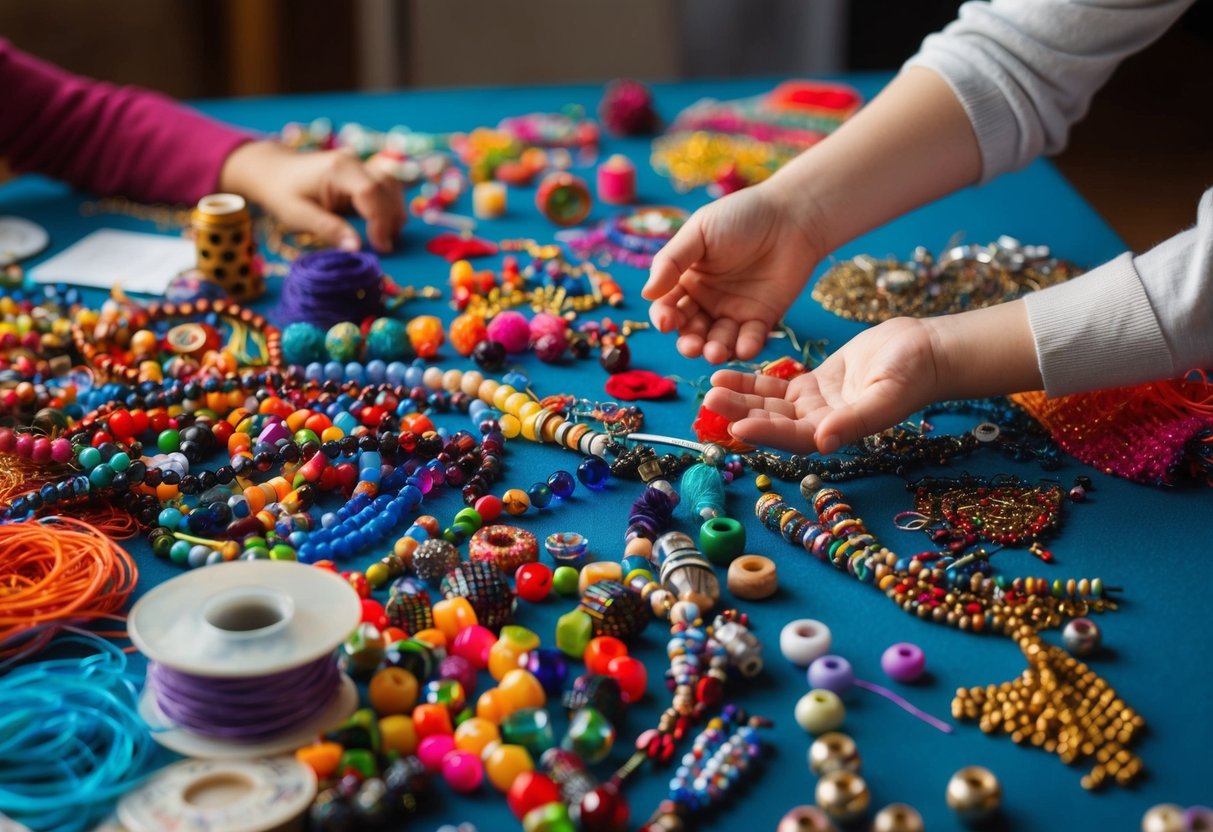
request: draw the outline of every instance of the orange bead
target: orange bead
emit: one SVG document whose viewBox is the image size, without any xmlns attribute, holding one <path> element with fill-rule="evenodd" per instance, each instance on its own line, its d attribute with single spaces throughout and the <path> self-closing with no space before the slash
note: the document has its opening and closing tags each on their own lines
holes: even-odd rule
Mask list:
<svg viewBox="0 0 1213 832">
<path fill-rule="evenodd" d="M 178 487 L 162 483 L 156 487 L 156 498 L 162 502 L 168 502 L 174 500 L 178 495 Z"/>
<path fill-rule="evenodd" d="M 319 435 L 325 430 L 333 425 L 328 416 L 321 413 L 315 413 L 308 418 L 304 423 L 304 427 L 311 430 Z"/>
<path fill-rule="evenodd" d="M 472 288 L 475 271 L 470 261 L 465 259 L 456 261 L 451 265 L 449 276 L 449 282 L 452 288 Z"/>
<path fill-rule="evenodd" d="M 437 519 L 430 515 L 420 515 L 414 520 L 414 524 L 426 530 L 430 538 L 436 538 L 440 536 L 441 532 L 441 526 Z"/>
<path fill-rule="evenodd" d="M 435 627 L 443 632 L 449 641 L 453 641 L 455 637 L 461 630 L 478 623 L 476 613 L 467 598 L 457 596 L 434 603 L 432 611 Z"/>
<path fill-rule="evenodd" d="M 540 647 L 540 637 L 532 631 L 518 625 L 507 625 L 501 629 L 500 636 L 490 649 L 488 663 L 489 672 L 493 679 L 499 681 L 510 671 L 519 667 L 520 660 L 527 653 Z"/>
<path fill-rule="evenodd" d="M 543 707 L 546 701 L 546 695 L 541 684 L 534 675 L 525 669 L 517 668 L 506 673 L 499 683 L 498 690 L 506 699 L 511 706 L 511 712 L 526 708 L 538 708 Z"/>
<path fill-rule="evenodd" d="M 398 641 L 404 640 L 408 638 L 409 634 L 399 627 L 390 626 L 381 630 L 386 644 L 392 644 Z"/>
<path fill-rule="evenodd" d="M 483 318 L 478 315 L 468 314 L 461 314 L 452 320 L 449 329 L 449 333 L 451 344 L 459 354 L 466 357 L 470 355 L 478 344 L 488 337 L 487 328 Z"/>
<path fill-rule="evenodd" d="M 615 658 L 628 655 L 628 650 L 626 644 L 617 638 L 609 636 L 600 636 L 590 640 L 583 656 L 587 669 L 591 673 L 599 675 L 607 675 L 607 669 L 611 660 Z"/>
<path fill-rule="evenodd" d="M 419 682 L 412 673 L 399 667 L 387 667 L 375 673 L 368 686 L 368 698 L 372 707 L 378 715 L 409 714 L 417 704 L 419 688 Z"/>
<path fill-rule="evenodd" d="M 302 409 L 294 412 L 286 418 L 286 423 L 289 429 L 292 433 L 296 432 L 301 429 L 308 418 L 312 415 L 313 411 L 306 409 Z"/>
<path fill-rule="evenodd" d="M 422 641 L 429 645 L 435 649 L 445 650 L 448 643 L 447 635 L 441 630 L 436 628 L 428 628 L 420 631 L 412 636 L 417 640 Z"/>
<path fill-rule="evenodd" d="M 266 504 L 266 497 L 263 491 L 257 486 L 251 486 L 244 491 L 244 495 L 249 505 L 250 513 L 254 514 L 261 511 Z"/>
<path fill-rule="evenodd" d="M 500 740 L 500 734 L 496 724 L 486 719 L 478 717 L 474 717 L 466 720 L 456 728 L 454 736 L 456 747 L 460 750 L 466 751 L 481 756 L 485 748 L 489 743 Z"/>
<path fill-rule="evenodd" d="M 481 694 L 477 701 L 476 708 L 476 717 L 499 725 L 513 711 L 507 698 L 496 688 L 492 688 Z"/>
<path fill-rule="evenodd" d="M 425 359 L 432 358 L 444 342 L 445 336 L 441 320 L 433 315 L 422 315 L 414 318 L 407 324 L 406 331 L 414 350 L 419 357 Z"/>
<path fill-rule="evenodd" d="M 523 746 L 508 744 L 500 744 L 489 752 L 485 762 L 486 773 L 490 781 L 497 790 L 503 793 L 507 792 L 514 781 L 521 774 L 534 770 L 534 764 L 529 752 Z"/>
<path fill-rule="evenodd" d="M 621 564 L 617 561 L 599 561 L 586 564 L 581 570 L 579 578 L 579 591 L 583 594 L 591 584 L 606 580 L 622 581 L 623 577 Z"/>
<path fill-rule="evenodd" d="M 412 716 L 413 723 L 418 737 L 423 738 L 434 734 L 451 735 L 453 731 L 450 713 L 444 704 L 419 704 L 413 709 Z"/>
<path fill-rule="evenodd" d="M 295 757 L 299 762 L 312 768 L 318 779 L 323 780 L 328 778 L 336 772 L 344 749 L 340 744 L 333 742 L 322 742 L 300 748 L 295 752 Z"/>
</svg>

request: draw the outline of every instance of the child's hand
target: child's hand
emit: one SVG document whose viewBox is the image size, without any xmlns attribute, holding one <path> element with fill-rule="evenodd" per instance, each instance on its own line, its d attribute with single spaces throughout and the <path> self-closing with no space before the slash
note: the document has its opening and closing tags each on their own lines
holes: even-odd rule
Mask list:
<svg viewBox="0 0 1213 832">
<path fill-rule="evenodd" d="M 368 237 L 373 247 L 380 252 L 389 252 L 406 219 L 401 185 L 388 173 L 368 167 L 347 151 L 297 152 L 272 141 L 256 141 L 239 146 L 226 160 L 220 178 L 220 189 L 244 195 L 261 206 L 292 230 L 312 233 L 327 244 L 351 250 L 360 249 L 361 241 L 353 227 L 338 214 L 354 210 L 366 220 Z"/>
<path fill-rule="evenodd" d="M 690 359 L 702 355 L 711 363 L 722 363 L 734 357 L 747 361 L 760 351 L 772 329 L 803 288 L 823 252 L 813 239 L 812 224 L 797 223 L 779 192 L 763 183 L 729 195 L 698 210 L 655 258 L 642 296 L 653 302 L 649 316 L 659 332 L 679 331 L 678 350 Z"/>
<path fill-rule="evenodd" d="M 705 405 L 731 421 L 730 434 L 750 444 L 776 447 L 798 453 L 818 452 L 831 453 L 843 445 L 895 425 L 941 396 L 947 371 L 932 321 L 897 317 L 862 332 L 829 357 L 816 370 L 788 381 L 723 369 L 712 376 L 713 389 L 706 396 Z"/>
</svg>

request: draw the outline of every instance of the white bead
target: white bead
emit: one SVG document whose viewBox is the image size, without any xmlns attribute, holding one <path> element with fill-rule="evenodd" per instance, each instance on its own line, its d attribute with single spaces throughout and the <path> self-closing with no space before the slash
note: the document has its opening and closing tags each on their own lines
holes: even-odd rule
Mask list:
<svg viewBox="0 0 1213 832">
<path fill-rule="evenodd" d="M 470 396 L 475 396 L 478 394 L 480 387 L 485 380 L 483 374 L 477 370 L 471 370 L 463 373 L 461 381 L 461 388 L 464 393 Z"/>
<path fill-rule="evenodd" d="M 442 385 L 445 390 L 452 393 L 457 392 L 461 389 L 462 375 L 462 371 L 455 369 L 450 369 L 445 372 L 442 378 Z"/>
<path fill-rule="evenodd" d="M 804 730 L 814 735 L 818 735 L 835 730 L 841 726 L 845 719 L 845 707 L 837 694 L 825 689 L 815 689 L 800 698 L 795 705 L 794 717 L 798 725 Z"/>
<path fill-rule="evenodd" d="M 443 382 L 443 372 L 440 368 L 431 366 L 424 371 L 422 379 L 423 385 L 432 390 L 438 390 L 442 388 Z"/>
<path fill-rule="evenodd" d="M 603 434 L 598 434 L 590 441 L 589 450 L 590 455 L 598 457 L 604 457 L 606 452 L 607 442 L 607 437 Z"/>
<path fill-rule="evenodd" d="M 787 623 L 780 632 L 780 650 L 786 660 L 799 667 L 806 667 L 816 659 L 830 652 L 832 641 L 831 632 L 824 623 L 811 619 L 800 619 Z"/>
</svg>

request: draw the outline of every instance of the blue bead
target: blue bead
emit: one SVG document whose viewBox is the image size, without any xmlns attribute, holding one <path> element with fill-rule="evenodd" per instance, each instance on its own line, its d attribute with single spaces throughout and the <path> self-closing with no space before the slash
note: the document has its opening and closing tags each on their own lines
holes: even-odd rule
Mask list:
<svg viewBox="0 0 1213 832">
<path fill-rule="evenodd" d="M 555 496 L 561 499 L 567 499 L 574 493 L 576 485 L 576 481 L 573 475 L 567 471 L 559 470 L 548 476 L 547 485 Z"/>
<path fill-rule="evenodd" d="M 373 359 L 367 363 L 365 369 L 368 380 L 372 383 L 378 384 L 383 383 L 386 377 L 387 365 L 382 359 Z"/>
<path fill-rule="evenodd" d="M 423 369 L 415 364 L 407 367 L 404 373 L 404 384 L 409 387 L 418 387 L 422 385 L 423 375 Z"/>
<path fill-rule="evenodd" d="M 512 370 L 504 375 L 502 379 L 502 383 L 512 387 L 516 390 L 524 390 L 530 385 L 530 380 L 528 376 L 521 372 L 516 370 Z"/>
<path fill-rule="evenodd" d="M 535 483 L 527 489 L 527 493 L 532 505 L 541 509 L 547 507 L 551 502 L 553 494 L 552 489 L 545 483 Z"/>
<path fill-rule="evenodd" d="M 334 361 L 330 361 L 324 365 L 324 370 L 325 380 L 337 381 L 338 382 L 342 381 L 344 376 L 344 368 L 341 363 Z"/>
<path fill-rule="evenodd" d="M 402 362 L 394 361 L 387 364 L 386 377 L 388 383 L 394 386 L 402 386 L 405 380 L 406 368 Z"/>
<path fill-rule="evenodd" d="M 167 507 L 160 512 L 158 516 L 157 521 L 160 525 L 172 528 L 176 527 L 183 514 L 177 509 L 172 507 Z"/>
<path fill-rule="evenodd" d="M 578 466 L 577 471 L 578 479 L 589 488 L 596 489 L 604 488 L 610 477 L 610 469 L 607 461 L 595 456 L 586 456 Z"/>
<path fill-rule="evenodd" d="M 319 382 L 324 380 L 323 367 L 319 362 L 312 362 L 307 365 L 304 372 L 304 376 L 307 381 Z"/>
<path fill-rule="evenodd" d="M 364 377 L 364 369 L 362 365 L 356 362 L 348 362 L 345 366 L 345 373 L 346 379 L 361 384 Z"/>
</svg>

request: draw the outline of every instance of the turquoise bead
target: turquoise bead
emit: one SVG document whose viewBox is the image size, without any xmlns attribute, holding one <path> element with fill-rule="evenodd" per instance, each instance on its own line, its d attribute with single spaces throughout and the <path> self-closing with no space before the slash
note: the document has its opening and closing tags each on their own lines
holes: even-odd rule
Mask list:
<svg viewBox="0 0 1213 832">
<path fill-rule="evenodd" d="M 107 466 L 99 465 L 90 471 L 89 476 L 89 480 L 92 488 L 97 489 L 103 488 L 109 485 L 112 480 L 115 472 Z"/>
<path fill-rule="evenodd" d="M 500 728 L 502 742 L 521 746 L 527 749 L 536 760 L 546 751 L 554 746 L 554 735 L 550 717 L 547 711 L 541 708 L 523 708 L 509 715 L 502 722 Z"/>
<path fill-rule="evenodd" d="M 116 472 L 126 471 L 130 467 L 131 459 L 127 453 L 120 451 L 114 454 L 108 462 L 109 467 Z"/>
<path fill-rule="evenodd" d="M 191 544 L 183 540 L 177 540 L 171 547 L 169 551 L 169 557 L 176 565 L 184 565 L 187 563 L 191 547 Z"/>
<path fill-rule="evenodd" d="M 90 471 L 98 466 L 101 462 L 101 454 L 96 448 L 90 447 L 85 447 L 79 452 L 78 461 L 81 467 L 86 471 Z"/>
</svg>

